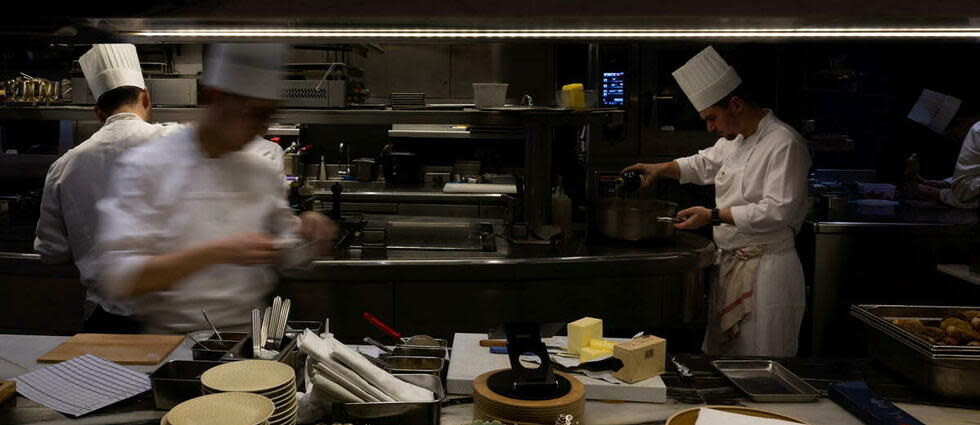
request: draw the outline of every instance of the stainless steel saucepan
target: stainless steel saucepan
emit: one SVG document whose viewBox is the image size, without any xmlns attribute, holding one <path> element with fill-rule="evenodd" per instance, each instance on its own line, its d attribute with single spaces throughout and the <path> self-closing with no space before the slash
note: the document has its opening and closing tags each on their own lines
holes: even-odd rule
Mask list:
<svg viewBox="0 0 980 425">
<path fill-rule="evenodd" d="M 675 229 L 673 224 L 677 211 L 677 205 L 671 202 L 656 200 L 647 200 L 610 197 L 601 200 L 597 209 L 599 231 L 605 237 L 618 240 L 633 241 L 668 239 L 673 237 Z"/>
</svg>

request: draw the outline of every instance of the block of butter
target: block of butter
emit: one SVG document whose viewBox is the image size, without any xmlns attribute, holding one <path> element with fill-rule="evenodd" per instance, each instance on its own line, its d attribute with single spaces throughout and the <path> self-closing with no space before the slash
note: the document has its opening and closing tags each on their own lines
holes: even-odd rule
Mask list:
<svg viewBox="0 0 980 425">
<path fill-rule="evenodd" d="M 567 324 L 568 344 L 567 349 L 569 353 L 576 354 L 580 354 L 582 347 L 590 347 L 592 339 L 602 339 L 602 320 L 590 317 L 586 317 Z"/>
<path fill-rule="evenodd" d="M 612 351 L 593 347 L 581 347 L 579 355 L 579 359 L 580 363 L 583 363 L 591 361 L 601 357 L 608 356 L 612 355 Z"/>
<path fill-rule="evenodd" d="M 652 335 L 638 337 L 623 343 L 616 344 L 613 350 L 614 357 L 623 361 L 623 367 L 613 373 L 613 376 L 628 383 L 634 383 L 662 374 L 665 369 L 666 347 L 666 340 Z"/>
<path fill-rule="evenodd" d="M 590 343 L 590 347 L 597 349 L 608 351 L 611 353 L 616 343 L 602 339 L 592 339 Z"/>
</svg>

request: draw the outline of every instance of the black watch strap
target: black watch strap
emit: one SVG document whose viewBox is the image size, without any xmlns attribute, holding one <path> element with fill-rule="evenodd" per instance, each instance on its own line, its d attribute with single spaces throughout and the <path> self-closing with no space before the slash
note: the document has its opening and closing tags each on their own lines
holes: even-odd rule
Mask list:
<svg viewBox="0 0 980 425">
<path fill-rule="evenodd" d="M 720 217 L 720 212 L 718 208 L 713 208 L 711 211 L 711 221 L 710 221 L 712 226 L 717 226 L 722 224 L 722 221 Z"/>
</svg>

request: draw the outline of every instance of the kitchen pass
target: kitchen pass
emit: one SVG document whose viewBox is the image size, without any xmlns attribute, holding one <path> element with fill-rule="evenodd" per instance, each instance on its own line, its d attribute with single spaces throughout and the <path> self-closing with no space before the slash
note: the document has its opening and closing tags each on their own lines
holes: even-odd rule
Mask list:
<svg viewBox="0 0 980 425">
<path fill-rule="evenodd" d="M 150 390 L 151 384 L 149 377 L 142 373 L 136 372 L 96 356 L 87 354 L 76 358 L 21 375 L 16 378 L 18 392 L 29 399 L 47 407 L 72 416 L 80 416 Z"/>
</svg>

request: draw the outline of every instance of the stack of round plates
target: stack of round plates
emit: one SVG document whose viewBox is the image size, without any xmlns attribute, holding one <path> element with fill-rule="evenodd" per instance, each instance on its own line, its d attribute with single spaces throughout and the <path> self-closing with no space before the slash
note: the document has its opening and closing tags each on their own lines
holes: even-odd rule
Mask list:
<svg viewBox="0 0 980 425">
<path fill-rule="evenodd" d="M 229 392 L 242 392 L 256 394 L 266 397 L 274 404 L 275 409 L 268 421 L 269 425 L 290 425 L 295 424 L 297 410 L 295 373 L 292 368 L 279 362 L 264 360 L 242 360 L 228 363 L 211 368 L 201 376 L 202 391 L 206 394 Z"/>
<path fill-rule="evenodd" d="M 267 398 L 256 394 L 231 392 L 206 395 L 185 401 L 171 409 L 161 420 L 161 425 L 267 425 L 275 409 L 273 402 Z"/>
</svg>

